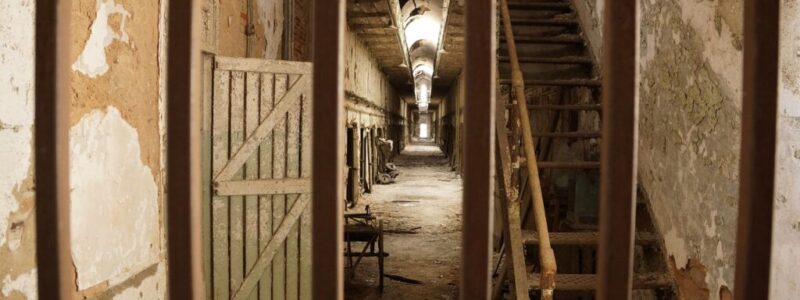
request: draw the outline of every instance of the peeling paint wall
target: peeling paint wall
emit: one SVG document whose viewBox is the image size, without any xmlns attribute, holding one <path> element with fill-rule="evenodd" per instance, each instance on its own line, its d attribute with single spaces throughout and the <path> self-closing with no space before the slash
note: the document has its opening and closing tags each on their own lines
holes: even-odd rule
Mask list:
<svg viewBox="0 0 800 300">
<path fill-rule="evenodd" d="M 364 126 L 372 126 L 385 127 L 391 125 L 391 120 L 382 116 L 384 112 L 395 114 L 399 113 L 400 100 L 397 93 L 381 69 L 380 65 L 358 36 L 348 28 L 345 34 L 345 69 L 344 88 L 347 93 L 370 103 L 354 102 L 352 97 L 346 97 L 349 103 L 359 110 L 348 110 L 346 117 L 348 123 L 357 122 Z"/>
<path fill-rule="evenodd" d="M 797 276 L 797 271 L 800 267 L 800 206 L 800 2 L 793 0 L 785 0 L 782 8 L 780 41 L 781 45 L 780 61 L 779 112 L 777 160 L 775 212 L 773 226 L 773 239 L 771 283 L 771 299 L 795 299 L 800 291 L 800 280 Z"/>
<path fill-rule="evenodd" d="M 164 17 L 160 1 L 100 0 L 77 0 L 72 5 L 72 69 L 70 125 L 72 257 L 77 277 L 76 286 L 80 297 L 110 299 L 131 288 L 136 288 L 135 297 L 154 295 L 148 299 L 163 297 L 165 290 L 165 276 L 156 270 L 165 268 L 163 217 L 162 132 L 159 123 L 162 113 L 159 100 L 161 73 L 158 46 L 161 41 L 157 28 Z M 34 0 L 10 0 L 0 3 L 0 63 L 5 69 L 0 75 L 0 144 L 0 164 L 7 168 L 0 176 L 0 299 L 36 299 L 36 283 L 33 167 L 32 160 L 33 94 Z"/>
<path fill-rule="evenodd" d="M 4 70 L 0 74 L 0 146 L 0 165 L 3 169 L 0 173 L 0 299 L 36 299 L 36 281 L 34 207 L 32 138 L 34 118 L 33 64 L 34 30 L 34 21 L 35 9 L 33 1 L 0 1 L 0 64 Z"/>
<path fill-rule="evenodd" d="M 656 222 L 664 236 L 667 254 L 673 258 L 676 268 L 692 274 L 690 260 L 706 270 L 704 281 L 695 285 L 704 286 L 715 296 L 722 286 L 732 287 L 735 256 L 736 222 L 737 211 L 740 126 L 741 46 L 727 22 L 716 23 L 718 2 L 673 0 L 659 1 L 641 1 L 640 83 L 639 174 L 640 184 L 647 191 Z M 684 297 L 693 297 L 688 290 L 698 290 L 679 285 Z"/>
<path fill-rule="evenodd" d="M 664 236 L 667 252 L 684 299 L 715 298 L 733 288 L 738 194 L 739 150 L 741 129 L 742 31 L 742 0 L 640 0 L 639 83 L 639 180 L 649 198 L 657 225 Z M 774 233 L 772 299 L 794 299 L 800 285 L 793 273 L 800 265 L 800 184 L 800 75 L 800 3 L 794 0 L 784 0 L 782 10 L 779 139 Z M 603 45 L 599 45 L 604 0 L 573 0 L 586 29 L 596 56 L 602 51 Z"/>
</svg>

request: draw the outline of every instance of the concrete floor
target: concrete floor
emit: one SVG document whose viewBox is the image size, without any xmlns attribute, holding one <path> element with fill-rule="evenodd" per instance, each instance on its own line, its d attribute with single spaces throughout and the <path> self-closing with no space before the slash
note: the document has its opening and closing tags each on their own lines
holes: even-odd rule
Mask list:
<svg viewBox="0 0 800 300">
<path fill-rule="evenodd" d="M 399 157 L 394 158 L 400 172 L 395 184 L 375 186 L 372 193 L 364 195 L 357 206 L 348 212 L 363 212 L 366 205 L 384 222 L 385 229 L 417 232 L 413 234 L 385 234 L 385 247 L 390 256 L 385 260 L 386 273 L 422 281 L 420 285 L 409 284 L 386 278 L 384 294 L 378 292 L 378 275 L 377 258 L 364 259 L 358 267 L 354 278 L 346 278 L 346 299 L 457 299 L 461 240 L 461 205 L 462 181 L 447 165 L 447 160 L 438 148 L 431 144 L 414 144 L 406 147 Z"/>
</svg>

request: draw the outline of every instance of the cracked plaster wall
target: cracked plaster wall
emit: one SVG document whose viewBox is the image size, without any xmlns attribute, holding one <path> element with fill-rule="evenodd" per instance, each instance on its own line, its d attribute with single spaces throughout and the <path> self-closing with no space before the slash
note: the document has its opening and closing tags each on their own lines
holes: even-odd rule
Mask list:
<svg viewBox="0 0 800 300">
<path fill-rule="evenodd" d="M 70 130 L 72 217 L 72 254 L 77 276 L 76 289 L 81 297 L 108 299 L 128 299 L 146 294 L 150 300 L 163 297 L 165 290 L 165 265 L 163 219 L 162 153 L 160 119 L 163 113 L 159 105 L 159 44 L 164 42 L 156 29 L 164 13 L 159 11 L 160 1 L 100 0 L 75 0 L 72 9 L 72 68 Z M 11 0 L 0 3 L 0 62 L 4 67 L 0 80 L 0 143 L 0 163 L 11 171 L 0 174 L 0 299 L 36 299 L 34 195 L 32 161 L 33 83 L 34 0 Z"/>
<path fill-rule="evenodd" d="M 738 192 L 738 168 L 740 135 L 743 4 L 741 0 L 639 0 L 640 35 L 639 48 L 639 180 L 649 197 L 656 222 L 665 239 L 668 255 L 675 263 L 677 277 L 683 274 L 704 274 L 701 280 L 681 289 L 686 299 L 704 298 L 708 295 L 715 299 L 723 287 L 733 288 Z M 778 138 L 771 299 L 794 299 L 800 288 L 800 281 L 793 276 L 800 263 L 800 173 L 800 51 L 800 0 L 783 0 L 782 4 Z M 603 47 L 600 43 L 604 0 L 573 0 L 594 54 L 598 57 Z M 698 276 L 691 276 L 678 281 L 697 280 Z"/>
<path fill-rule="evenodd" d="M 393 113 L 399 113 L 400 100 L 394 88 L 390 83 L 387 77 L 383 72 L 379 63 L 356 34 L 347 27 L 345 35 L 345 69 L 344 88 L 346 92 L 351 93 L 370 102 L 370 106 L 376 106 Z M 384 118 L 348 109 L 346 117 L 348 123 L 357 122 L 365 126 L 377 125 L 381 127 L 388 124 Z M 379 113 L 365 105 L 357 104 L 358 110 Z M 348 103 L 352 101 L 346 97 Z"/>
</svg>

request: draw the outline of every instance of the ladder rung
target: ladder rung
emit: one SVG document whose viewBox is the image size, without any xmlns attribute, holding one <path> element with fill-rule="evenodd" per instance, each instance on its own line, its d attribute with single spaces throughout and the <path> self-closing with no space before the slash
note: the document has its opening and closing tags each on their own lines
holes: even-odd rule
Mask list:
<svg viewBox="0 0 800 300">
<path fill-rule="evenodd" d="M 536 163 L 539 169 L 600 169 L 600 162 L 584 161 L 569 162 L 549 161 L 544 161 Z"/>
<path fill-rule="evenodd" d="M 571 10 L 570 3 L 564 2 L 508 2 L 509 9 L 529 9 L 552 10 Z"/>
<path fill-rule="evenodd" d="M 571 56 L 567 57 L 520 57 L 519 60 L 520 63 L 547 64 L 593 64 L 593 59 L 586 57 Z M 498 62 L 508 62 L 511 60 L 507 57 L 503 56 L 498 58 Z"/>
<path fill-rule="evenodd" d="M 595 274 L 555 274 L 555 280 L 556 290 L 569 291 L 586 291 L 596 289 L 598 282 L 598 276 Z M 641 273 L 633 275 L 633 289 L 655 289 L 668 287 L 672 286 L 672 282 L 667 274 L 659 273 Z M 528 279 L 530 288 L 535 289 L 540 289 L 540 274 L 536 273 L 531 273 Z"/>
<path fill-rule="evenodd" d="M 542 19 L 516 18 L 511 20 L 512 25 L 519 26 L 575 26 L 579 24 L 578 20 L 572 19 L 553 19 L 555 18 L 547 19 Z"/>
<path fill-rule="evenodd" d="M 539 137 L 560 138 L 601 138 L 601 132 L 594 131 L 592 132 L 534 132 L 533 135 L 535 137 Z"/>
<path fill-rule="evenodd" d="M 531 44 L 535 43 L 538 44 L 583 44 L 584 40 L 580 36 L 576 35 L 561 35 L 559 36 L 546 37 L 530 36 L 515 36 L 514 41 L 518 44 L 524 44 L 522 43 Z M 508 39 L 504 36 L 500 36 L 500 43 L 505 43 Z"/>
<path fill-rule="evenodd" d="M 564 105 L 546 104 L 542 105 L 532 104 L 528 104 L 528 110 L 565 110 L 588 111 L 597 111 L 602 109 L 602 106 L 599 104 L 580 104 Z M 516 102 L 511 104 L 506 104 L 506 108 L 516 108 Z"/>
<path fill-rule="evenodd" d="M 602 81 L 595 79 L 553 79 L 551 80 L 525 80 L 525 85 L 528 86 L 579 86 L 598 87 L 602 85 Z M 511 85 L 511 80 L 509 79 L 500 79 L 500 85 Z"/>
<path fill-rule="evenodd" d="M 597 245 L 599 240 L 599 232 L 550 232 L 550 241 L 552 245 L 565 245 L 588 246 Z M 636 233 L 635 243 L 641 245 L 648 245 L 658 243 L 658 238 L 655 234 L 647 232 Z M 527 230 L 522 230 L 523 243 L 530 245 L 539 245 L 539 240 L 538 235 L 535 231 Z"/>
</svg>

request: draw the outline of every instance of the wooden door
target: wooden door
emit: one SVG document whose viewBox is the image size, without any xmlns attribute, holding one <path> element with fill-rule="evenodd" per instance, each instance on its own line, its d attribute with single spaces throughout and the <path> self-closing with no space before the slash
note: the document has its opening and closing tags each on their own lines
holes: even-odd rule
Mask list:
<svg viewBox="0 0 800 300">
<path fill-rule="evenodd" d="M 207 280 L 214 299 L 311 299 L 311 281 L 310 171 L 311 129 L 310 97 L 312 64 L 308 63 L 254 59 L 215 57 L 214 62 L 211 108 L 211 195 L 209 225 L 210 254 L 206 262 L 212 265 Z"/>
</svg>

